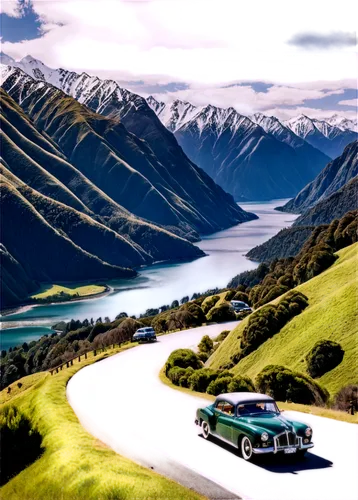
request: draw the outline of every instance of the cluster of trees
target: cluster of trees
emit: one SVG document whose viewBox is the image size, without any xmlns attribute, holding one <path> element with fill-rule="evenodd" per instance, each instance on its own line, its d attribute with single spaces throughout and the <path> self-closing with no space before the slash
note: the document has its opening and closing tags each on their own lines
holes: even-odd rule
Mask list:
<svg viewBox="0 0 358 500">
<path fill-rule="evenodd" d="M 229 392 L 259 392 L 267 394 L 279 401 L 289 401 L 304 404 L 313 404 L 321 407 L 329 401 L 329 392 L 308 376 L 293 371 L 283 366 L 270 365 L 265 367 L 258 375 L 254 383 L 249 377 L 237 375 L 226 369 L 213 370 L 205 367 L 201 354 L 211 352 L 217 345 L 218 338 L 225 338 L 225 334 L 212 341 L 208 336 L 203 337 L 198 346 L 200 352 L 196 353 L 189 349 L 178 349 L 171 353 L 165 365 L 165 373 L 174 385 L 188 388 L 194 391 L 216 395 Z M 346 396 L 341 406 L 346 405 Z M 340 395 L 340 400 L 344 399 Z"/>
<path fill-rule="evenodd" d="M 31 303 L 40 303 L 38 304 L 46 303 L 63 302 L 73 300 L 75 300 L 79 298 L 79 294 L 77 291 L 75 294 L 71 294 L 63 291 L 58 292 L 58 293 L 44 297 L 40 298 L 33 298 L 31 299 Z"/>
<path fill-rule="evenodd" d="M 270 264 L 263 263 L 255 270 L 242 273 L 231 280 L 228 286 L 232 288 L 236 288 L 242 285 L 249 297 L 250 304 L 257 308 L 281 295 L 287 291 L 319 274 L 332 265 L 336 258 L 334 254 L 338 250 L 356 242 L 358 238 L 358 209 L 347 213 L 341 219 L 332 221 L 330 225 L 323 225 L 316 227 L 298 255 L 294 257 L 273 260 Z"/>
<path fill-rule="evenodd" d="M 264 342 L 276 334 L 295 316 L 301 313 L 308 305 L 308 298 L 299 291 L 293 290 L 288 294 L 276 305 L 272 304 L 265 306 L 251 314 L 242 334 L 240 344 L 240 351 L 231 356 L 232 363 L 230 367 L 235 365 L 244 357 L 248 355 L 259 347 Z"/>
<path fill-rule="evenodd" d="M 198 355 L 190 349 L 179 349 L 170 354 L 165 367 L 165 373 L 172 383 L 179 386 L 189 388 L 194 391 L 216 395 L 227 392 L 254 392 L 255 388 L 253 382 L 247 377 L 236 376 L 227 370 L 212 370 L 204 367 L 203 361 L 200 358 L 200 351 Z M 211 343 L 209 345 L 205 336 L 199 345 L 199 349 L 210 349 Z"/>
<path fill-rule="evenodd" d="M 286 367 L 278 365 L 268 365 L 259 373 L 256 379 L 256 386 L 258 391 L 269 395 L 279 401 L 289 401 L 304 404 L 322 406 L 329 400 L 329 392 L 308 376 L 291 370 Z"/>
</svg>

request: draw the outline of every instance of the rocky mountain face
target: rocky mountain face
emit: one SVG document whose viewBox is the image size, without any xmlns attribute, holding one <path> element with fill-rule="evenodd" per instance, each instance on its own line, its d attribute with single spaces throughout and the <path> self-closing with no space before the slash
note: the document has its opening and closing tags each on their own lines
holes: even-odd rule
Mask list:
<svg viewBox="0 0 358 500">
<path fill-rule="evenodd" d="M 165 197 L 170 197 L 172 203 L 180 207 L 180 218 L 185 213 L 185 219 L 192 220 L 196 231 L 202 233 L 210 233 L 253 218 L 252 214 L 248 214 L 239 208 L 230 196 L 225 192 L 204 172 L 188 159 L 170 131 L 165 128 L 145 99 L 121 87 L 115 82 L 111 80 L 103 80 L 85 73 L 79 74 L 61 69 L 55 70 L 47 67 L 42 62 L 28 56 L 18 63 L 14 63 L 8 73 L 16 71 L 16 67 L 23 69 L 27 74 L 33 76 L 39 83 L 44 82 L 50 83 L 97 113 L 121 122 L 127 131 L 135 135 L 137 139 L 144 139 L 156 158 L 156 166 L 159 182 L 154 182 L 155 187 L 160 188 Z M 22 85 L 23 76 L 17 85 Z"/>
<path fill-rule="evenodd" d="M 302 213 L 311 208 L 337 191 L 353 178 L 358 175 L 358 142 L 354 141 L 346 147 L 342 155 L 329 163 L 327 165 L 312 182 L 307 185 L 295 198 L 289 201 L 286 205 L 282 207 L 282 211 L 287 211 L 295 213 Z"/>
<path fill-rule="evenodd" d="M 358 120 L 356 119 L 348 119 L 337 114 L 334 114 L 332 117 L 324 118 L 323 122 L 324 121 L 333 126 L 337 127 L 342 130 L 349 130 L 353 131 L 358 132 Z"/>
<path fill-rule="evenodd" d="M 285 125 L 293 131 L 297 135 L 316 148 L 323 152 L 331 158 L 335 158 L 342 154 L 345 147 L 350 143 L 358 138 L 358 134 L 353 130 L 346 128 L 340 128 L 337 126 L 327 123 L 329 122 L 312 119 L 304 115 L 301 115 L 285 122 Z"/>
</svg>

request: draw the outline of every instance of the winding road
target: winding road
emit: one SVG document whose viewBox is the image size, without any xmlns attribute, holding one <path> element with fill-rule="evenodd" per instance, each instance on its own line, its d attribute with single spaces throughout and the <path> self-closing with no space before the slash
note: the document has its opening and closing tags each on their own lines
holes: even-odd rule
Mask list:
<svg viewBox="0 0 358 500">
<path fill-rule="evenodd" d="M 83 426 L 94 436 L 108 445 L 117 452 L 215 500 L 229 500 L 237 498 L 256 500 L 358 500 L 358 426 L 312 415 L 286 411 L 285 415 L 304 421 L 313 427 L 315 446 L 304 461 L 288 460 L 288 457 L 266 457 L 254 463 L 248 463 L 238 457 L 233 448 L 213 440 L 206 441 L 200 436 L 194 421 L 196 408 L 209 404 L 207 400 L 174 390 L 160 382 L 158 374 L 170 353 L 177 348 L 195 348 L 204 334 L 214 337 L 223 330 L 233 328 L 234 323 L 201 327 L 160 337 L 157 343 L 139 346 L 82 369 L 70 381 L 67 388 L 68 400 Z"/>
</svg>

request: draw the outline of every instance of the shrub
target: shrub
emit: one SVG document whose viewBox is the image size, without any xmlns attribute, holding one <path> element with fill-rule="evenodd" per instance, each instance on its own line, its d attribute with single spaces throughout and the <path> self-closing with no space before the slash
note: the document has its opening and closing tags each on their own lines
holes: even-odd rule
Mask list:
<svg viewBox="0 0 358 500">
<path fill-rule="evenodd" d="M 256 379 L 256 385 L 259 391 L 267 394 L 279 401 L 290 401 L 303 404 L 314 404 L 318 406 L 322 406 L 327 402 L 329 395 L 328 391 L 322 387 L 311 378 L 303 374 L 292 371 L 285 367 L 277 365 L 268 365 L 259 373 Z"/>
<path fill-rule="evenodd" d="M 208 385 L 217 377 L 217 373 L 211 370 L 204 368 L 194 371 L 188 379 L 188 385 L 190 389 L 199 392 L 206 392 Z"/>
<path fill-rule="evenodd" d="M 186 368 L 191 367 L 195 370 L 201 368 L 202 364 L 199 358 L 196 353 L 189 349 L 177 349 L 171 353 L 167 361 L 166 366 L 166 375 L 172 367 L 176 366 L 182 368 Z"/>
<path fill-rule="evenodd" d="M 213 340 L 207 335 L 205 335 L 201 340 L 198 346 L 199 351 L 204 353 L 208 353 L 209 355 L 213 349 Z"/>
<path fill-rule="evenodd" d="M 179 382 L 182 377 L 186 374 L 186 370 L 187 369 L 176 366 L 170 368 L 167 374 L 168 378 L 171 380 L 174 385 L 179 385 Z"/>
<path fill-rule="evenodd" d="M 216 303 L 220 300 L 220 296 L 216 295 L 215 295 L 208 298 L 203 302 L 201 307 L 205 315 L 206 314 L 207 314 L 211 308 L 213 308 Z"/>
<path fill-rule="evenodd" d="M 255 387 L 252 381 L 249 377 L 240 376 L 237 376 L 233 377 L 229 385 L 228 386 L 228 392 L 255 392 Z"/>
<path fill-rule="evenodd" d="M 306 357 L 308 373 L 314 378 L 320 377 L 340 364 L 344 356 L 344 351 L 339 343 L 328 340 L 321 340 L 316 343 Z"/>
<path fill-rule="evenodd" d="M 1 478 L 0 485 L 4 484 L 36 460 L 42 453 L 41 445 L 42 439 L 40 435 L 36 430 L 32 429 L 29 420 L 15 407 L 11 406 L 7 406 L 1 411 L 0 418 L 1 448 L 2 455 L 5 459 L 1 460 Z"/>
<path fill-rule="evenodd" d="M 230 331 L 231 330 L 226 330 L 222 331 L 215 339 L 214 338 L 215 342 L 221 342 L 229 335 Z"/>
<path fill-rule="evenodd" d="M 236 291 L 234 290 L 228 290 L 226 294 L 224 299 L 225 301 L 229 301 L 233 299 L 235 295 Z"/>
<path fill-rule="evenodd" d="M 231 307 L 229 303 L 224 303 L 219 306 L 211 309 L 208 313 L 206 317 L 209 322 L 215 322 L 219 323 L 221 322 L 232 321 L 236 319 L 236 317 L 235 313 Z"/>
<path fill-rule="evenodd" d="M 185 371 L 185 374 L 182 375 L 179 380 L 179 384 L 181 387 L 185 387 L 187 388 L 189 387 L 189 383 L 188 381 L 194 370 L 192 367 L 188 367 Z"/>
<path fill-rule="evenodd" d="M 228 392 L 228 388 L 233 379 L 229 376 L 225 376 L 227 377 L 220 377 L 210 382 L 209 386 L 207 388 L 207 393 L 216 396 L 223 393 L 227 393 Z"/>
<path fill-rule="evenodd" d="M 358 384 L 353 384 L 341 388 L 340 391 L 336 394 L 334 404 L 334 408 L 343 411 L 347 411 L 352 413 L 352 410 L 356 412 L 358 411 Z"/>
<path fill-rule="evenodd" d="M 241 291 L 237 291 L 239 292 L 236 292 L 233 298 L 233 300 L 236 300 L 244 302 L 250 305 L 249 302 L 249 297 L 247 293 Z"/>
</svg>

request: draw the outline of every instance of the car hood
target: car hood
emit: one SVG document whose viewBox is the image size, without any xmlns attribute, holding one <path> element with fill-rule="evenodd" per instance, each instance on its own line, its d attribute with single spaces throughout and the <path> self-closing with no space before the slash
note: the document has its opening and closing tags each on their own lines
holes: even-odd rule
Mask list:
<svg viewBox="0 0 358 500">
<path fill-rule="evenodd" d="M 246 423 L 255 428 L 259 428 L 272 434 L 273 435 L 279 434 L 286 431 L 296 432 L 293 423 L 288 420 L 280 415 L 273 415 L 267 414 L 269 415 L 240 417 L 239 420 Z"/>
</svg>

